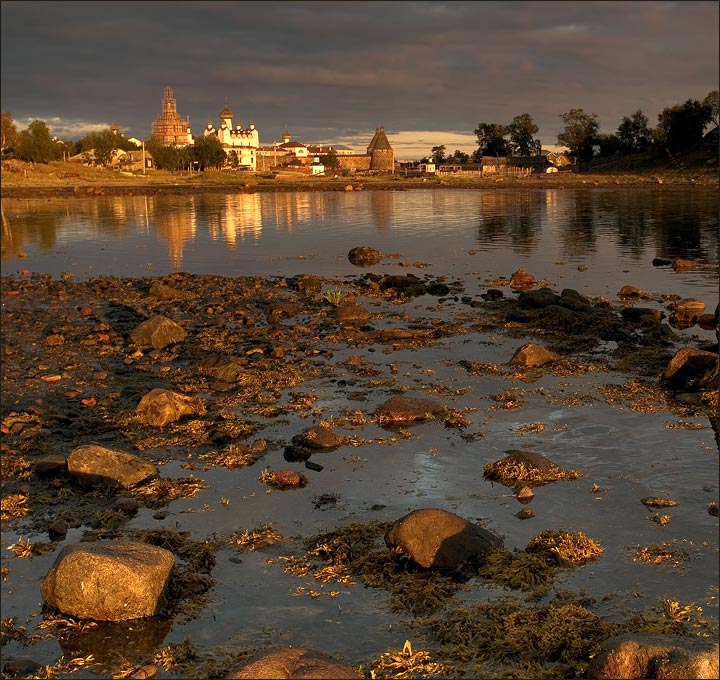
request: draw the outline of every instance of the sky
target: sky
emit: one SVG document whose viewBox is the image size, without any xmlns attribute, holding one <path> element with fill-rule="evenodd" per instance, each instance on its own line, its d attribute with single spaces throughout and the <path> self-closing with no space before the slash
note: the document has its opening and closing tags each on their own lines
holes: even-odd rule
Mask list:
<svg viewBox="0 0 720 680">
<path fill-rule="evenodd" d="M 528 112 L 539 127 L 538 137 L 546 149 L 555 150 L 563 124 L 559 115 L 578 108 L 598 116 L 601 132 L 614 133 L 623 119 L 641 108 L 653 128 L 663 108 L 704 97 L 719 86 L 719 5 L 716 1 L 462 1 L 219 1 L 1 1 L 1 110 L 11 112 L 20 130 L 36 119 L 46 121 L 52 135 L 73 140 L 115 122 L 130 136 L 146 139 L 160 111 L 164 88 L 173 87 L 179 113 L 190 120 L 193 135 L 201 135 L 209 119 L 218 128 L 220 111 L 227 104 L 243 127 L 254 121 L 263 145 L 280 140 L 286 127 L 296 142 L 344 145 L 363 153 L 377 126 L 383 126 L 399 161 L 429 156 L 434 145 L 471 153 L 478 147 L 473 130 L 481 123 L 510 123 L 514 117 Z"/>
</svg>

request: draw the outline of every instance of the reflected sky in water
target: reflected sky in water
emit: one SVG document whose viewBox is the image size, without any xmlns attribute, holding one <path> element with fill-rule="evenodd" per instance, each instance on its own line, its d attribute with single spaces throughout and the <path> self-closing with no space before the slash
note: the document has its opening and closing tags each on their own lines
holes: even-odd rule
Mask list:
<svg viewBox="0 0 720 680">
<path fill-rule="evenodd" d="M 538 278 L 599 295 L 614 295 L 621 285 L 631 284 L 656 292 L 700 297 L 714 307 L 718 286 L 718 217 L 716 192 L 692 190 L 461 190 L 433 189 L 410 191 L 313 192 L 174 195 L 54 199 L 3 199 L 2 204 L 2 273 L 13 274 L 25 269 L 58 277 L 69 271 L 79 280 L 102 274 L 118 276 L 159 276 L 178 271 L 232 275 L 262 275 L 283 276 L 306 273 L 340 277 L 360 272 L 346 260 L 349 249 L 365 244 L 396 255 L 376 266 L 374 270 L 398 272 L 400 265 L 421 265 L 435 276 L 501 278 L 522 267 Z M 680 273 L 651 266 L 654 257 L 696 259 L 699 265 L 694 271 Z"/>
</svg>

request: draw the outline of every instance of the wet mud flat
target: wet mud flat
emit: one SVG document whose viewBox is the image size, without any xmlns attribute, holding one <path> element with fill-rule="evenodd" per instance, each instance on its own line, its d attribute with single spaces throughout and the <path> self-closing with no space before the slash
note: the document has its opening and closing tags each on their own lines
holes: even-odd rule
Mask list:
<svg viewBox="0 0 720 680">
<path fill-rule="evenodd" d="M 685 642 L 717 640 L 717 475 L 718 399 L 716 334 L 680 335 L 634 290 L 611 301 L 547 287 L 522 271 L 501 280 L 475 282 L 364 273 L 338 280 L 315 277 L 222 277 L 179 274 L 156 278 L 96 277 L 85 282 L 31 275 L 2 278 L 2 500 L 3 656 L 19 664 L 20 677 L 227 677 L 278 644 L 306 646 L 342 660 L 361 677 L 582 677 L 597 672 L 591 665 L 607 641 L 623 635 L 661 635 Z M 163 608 L 153 617 L 113 623 L 78 618 L 42 603 L 38 586 L 63 546 L 129 540 L 169 549 L 176 561 Z M 423 563 L 428 538 L 421 529 L 410 541 L 399 539 L 398 520 L 420 508 L 452 513 L 501 539 L 450 563 Z M 110 474 L 80 475 L 70 461 L 90 445 L 157 467 L 157 476 L 114 484 Z"/>
</svg>

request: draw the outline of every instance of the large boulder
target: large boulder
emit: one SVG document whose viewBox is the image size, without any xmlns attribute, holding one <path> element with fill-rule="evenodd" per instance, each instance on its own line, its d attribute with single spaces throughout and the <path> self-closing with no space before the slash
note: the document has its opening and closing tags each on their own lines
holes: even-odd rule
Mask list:
<svg viewBox="0 0 720 680">
<path fill-rule="evenodd" d="M 718 381 L 718 367 L 719 355 L 714 352 L 710 352 L 695 348 L 685 347 L 677 351 L 670 361 L 662 374 L 661 379 L 670 389 L 678 391 L 695 391 L 700 389 L 717 387 Z"/>
<path fill-rule="evenodd" d="M 68 546 L 61 551 L 40 585 L 41 596 L 47 604 L 63 613 L 82 619 L 91 619 L 101 621 L 120 621 L 157 615 L 164 604 L 165 591 L 175 562 L 172 552 L 146 543 L 130 541 L 106 541 L 100 542 L 85 542 Z"/>
<path fill-rule="evenodd" d="M 162 349 L 169 345 L 182 342 L 188 334 L 180 325 L 168 318 L 161 315 L 157 315 L 148 319 L 137 326 L 131 331 L 129 337 L 131 341 L 137 345 L 145 347 L 150 346 L 156 349 Z"/>
<path fill-rule="evenodd" d="M 656 678 L 669 680 L 698 679 L 717 679 L 719 675 L 719 646 L 717 641 L 693 637 L 684 637 L 656 634 L 627 634 L 608 639 L 603 644 L 600 653 L 593 658 L 587 673 L 587 678 L 600 679 L 611 678 L 621 680 L 627 679 Z"/>
<path fill-rule="evenodd" d="M 471 558 L 479 557 L 494 548 L 502 545 L 501 539 L 489 531 L 460 517 L 453 513 L 440 509 L 422 509 L 411 512 L 395 522 L 385 536 L 385 542 L 388 547 L 402 551 L 421 567 L 428 569 L 454 570 L 463 562 Z"/>
<path fill-rule="evenodd" d="M 538 367 L 550 363 L 554 363 L 560 360 L 559 355 L 541 346 L 530 343 L 526 343 L 517 350 L 509 363 L 510 366 L 524 368 Z"/>
<path fill-rule="evenodd" d="M 343 663 L 326 654 L 304 647 L 280 647 L 268 651 L 258 660 L 227 676 L 228 680 L 238 680 L 242 679 L 257 680 L 290 680 L 311 679 L 326 680 L 357 679 L 365 677 L 359 670 Z"/>
<path fill-rule="evenodd" d="M 82 486 L 90 488 L 101 484 L 117 486 L 128 489 L 150 480 L 158 477 L 158 470 L 155 465 L 135 455 L 110 449 L 94 444 L 86 444 L 75 448 L 66 459 L 67 470 L 72 479 Z"/>
<path fill-rule="evenodd" d="M 399 425 L 425 420 L 442 411 L 444 406 L 432 400 L 397 396 L 389 399 L 376 410 L 374 416 L 380 424 Z"/>
<path fill-rule="evenodd" d="M 136 408 L 136 415 L 145 423 L 152 426 L 161 427 L 178 420 L 185 416 L 205 414 L 206 410 L 204 403 L 198 398 L 190 397 L 157 387 L 143 397 Z"/>
</svg>

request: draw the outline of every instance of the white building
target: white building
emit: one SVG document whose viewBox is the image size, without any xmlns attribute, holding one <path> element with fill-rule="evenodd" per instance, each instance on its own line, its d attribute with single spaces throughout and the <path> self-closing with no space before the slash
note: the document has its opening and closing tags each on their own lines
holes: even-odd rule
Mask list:
<svg viewBox="0 0 720 680">
<path fill-rule="evenodd" d="M 228 164 L 234 166 L 233 156 L 237 156 L 238 164 L 239 169 L 251 169 L 255 170 L 257 166 L 256 153 L 259 146 L 259 134 L 253 121 L 250 121 L 248 129 L 244 129 L 239 120 L 233 128 L 233 112 L 226 106 L 220 113 L 220 124 L 219 129 L 215 129 L 211 120 L 208 120 L 207 126 L 204 132 L 204 136 L 215 135 L 220 142 L 228 157 Z"/>
</svg>

